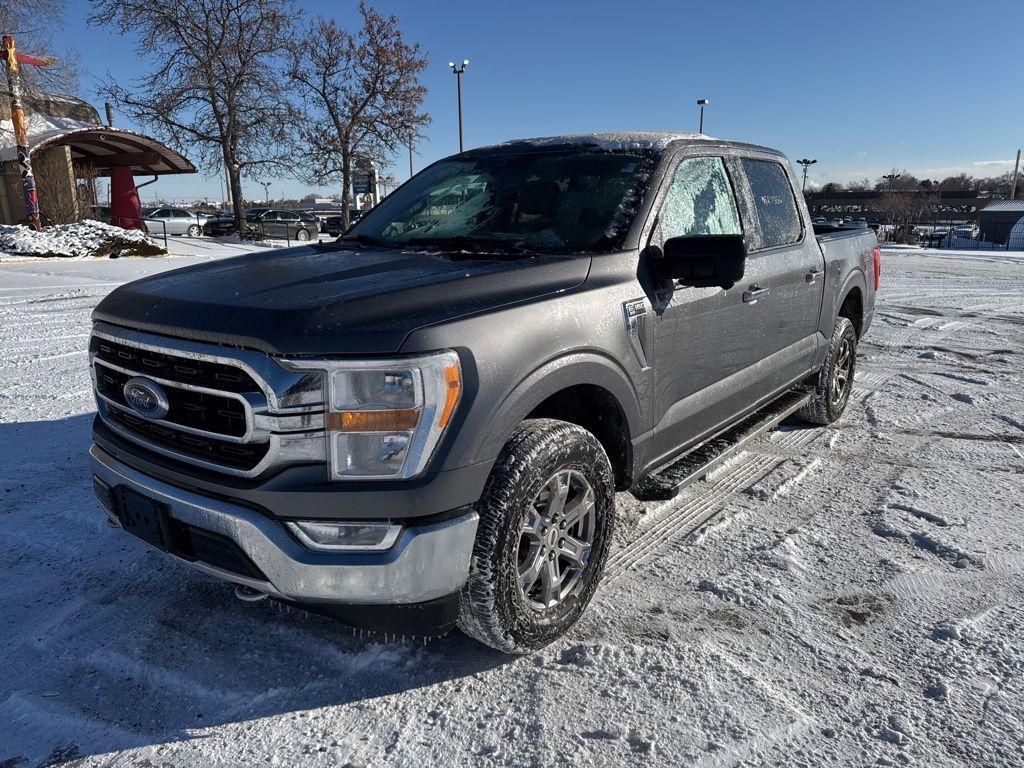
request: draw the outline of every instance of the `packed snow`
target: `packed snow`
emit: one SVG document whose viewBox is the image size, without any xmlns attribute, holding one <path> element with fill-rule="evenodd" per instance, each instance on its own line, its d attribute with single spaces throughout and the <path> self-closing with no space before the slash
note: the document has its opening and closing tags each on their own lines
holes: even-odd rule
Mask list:
<svg viewBox="0 0 1024 768">
<path fill-rule="evenodd" d="M 87 258 L 112 255 L 153 255 L 164 252 L 164 248 L 140 230 L 128 230 L 94 220 L 84 220 L 73 224 L 49 226 L 37 231 L 25 225 L 0 225 L 0 260 L 13 260 L 44 257 L 67 258 Z"/>
<path fill-rule="evenodd" d="M 672 501 L 642 504 L 622 493 L 617 541 L 599 595 L 573 633 L 524 659 L 504 656 L 455 633 L 427 643 L 352 633 L 334 622 L 270 603 L 240 604 L 229 587 L 167 560 L 122 532 L 108 529 L 92 496 L 86 454 L 93 408 L 85 355 L 90 310 L 115 284 L 200 258 L 0 264 L 0 427 L 6 452 L 0 471 L 5 528 L 0 549 L 0 633 L 5 647 L 0 696 L 0 765 L 177 766 L 685 765 L 690 766 L 1018 766 L 1024 763 L 1024 364 L 1024 260 L 1008 255 L 886 251 L 877 318 L 860 349 L 855 393 L 843 420 L 825 429 L 785 424 Z"/>
</svg>

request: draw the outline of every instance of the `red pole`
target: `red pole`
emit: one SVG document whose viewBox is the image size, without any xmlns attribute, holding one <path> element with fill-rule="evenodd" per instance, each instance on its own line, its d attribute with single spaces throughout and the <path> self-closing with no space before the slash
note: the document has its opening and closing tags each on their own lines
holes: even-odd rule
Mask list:
<svg viewBox="0 0 1024 768">
<path fill-rule="evenodd" d="M 39 211 L 38 198 L 30 161 L 27 126 L 21 99 L 21 89 L 18 57 L 16 53 L 14 37 L 10 35 L 3 35 L 3 43 L 13 127 L 17 152 L 17 159 L 23 181 L 24 201 L 28 226 L 37 231 L 41 229 Z"/>
</svg>

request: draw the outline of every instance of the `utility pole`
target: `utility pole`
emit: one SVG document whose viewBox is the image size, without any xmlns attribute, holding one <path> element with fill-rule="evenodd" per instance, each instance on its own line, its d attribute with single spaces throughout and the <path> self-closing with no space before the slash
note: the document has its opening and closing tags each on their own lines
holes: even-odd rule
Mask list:
<svg viewBox="0 0 1024 768">
<path fill-rule="evenodd" d="M 698 99 L 696 103 L 700 108 L 699 129 L 699 133 L 703 135 L 703 130 L 704 110 L 705 106 L 710 104 L 710 99 Z"/>
<path fill-rule="evenodd" d="M 469 64 L 469 60 L 465 59 L 458 67 L 453 61 L 448 64 L 451 70 L 456 77 L 457 81 L 458 124 L 459 134 L 459 148 L 460 154 L 463 150 L 463 136 L 462 113 L 462 99 L 461 78 Z"/>
<path fill-rule="evenodd" d="M 809 159 L 805 158 L 797 161 L 797 163 L 803 167 L 803 173 L 802 192 L 804 192 L 806 188 L 808 170 L 810 166 L 817 163 L 817 159 Z"/>
<path fill-rule="evenodd" d="M 1016 195 L 1021 154 L 1021 150 L 1020 147 L 1017 151 L 1013 176 L 1011 193 L 1010 197 L 1011 201 L 1016 199 Z"/>
<path fill-rule="evenodd" d="M 409 138 L 409 177 L 413 179 L 413 142 L 416 138 L 416 134 L 411 132 L 410 131 Z"/>
<path fill-rule="evenodd" d="M 38 232 L 41 228 L 39 210 L 38 195 L 31 165 L 27 124 L 21 99 L 21 86 L 19 64 L 23 63 L 38 66 L 47 66 L 55 61 L 50 57 L 43 58 L 17 53 L 14 36 L 5 34 L 2 39 L 13 129 L 16 147 L 18 165 L 23 182 L 24 204 L 28 226 Z"/>
<path fill-rule="evenodd" d="M 269 187 L 271 186 L 271 182 L 261 182 L 261 184 L 264 188 L 265 192 L 265 202 L 269 205 Z"/>
</svg>

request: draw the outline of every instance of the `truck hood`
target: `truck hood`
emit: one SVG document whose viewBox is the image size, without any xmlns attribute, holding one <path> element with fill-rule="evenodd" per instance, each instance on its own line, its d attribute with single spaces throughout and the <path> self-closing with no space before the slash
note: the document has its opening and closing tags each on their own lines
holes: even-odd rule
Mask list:
<svg viewBox="0 0 1024 768">
<path fill-rule="evenodd" d="M 299 356 L 396 353 L 409 333 L 421 327 L 570 288 L 584 282 L 591 263 L 590 256 L 542 256 L 451 258 L 443 254 L 318 244 L 294 249 L 235 257 L 170 271 L 120 286 L 105 298 L 94 310 L 93 319 L 157 334 L 258 349 L 271 354 Z"/>
</svg>

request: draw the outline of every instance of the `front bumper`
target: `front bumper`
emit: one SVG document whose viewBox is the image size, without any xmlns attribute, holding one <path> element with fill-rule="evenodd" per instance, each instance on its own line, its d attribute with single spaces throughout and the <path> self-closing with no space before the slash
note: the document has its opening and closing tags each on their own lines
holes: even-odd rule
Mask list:
<svg viewBox="0 0 1024 768">
<path fill-rule="evenodd" d="M 385 552 L 359 553 L 328 553 L 308 551 L 288 534 L 282 523 L 253 509 L 179 488 L 138 472 L 94 444 L 90 452 L 93 474 L 111 488 L 124 487 L 167 506 L 169 517 L 184 524 L 231 540 L 248 558 L 264 578 L 245 575 L 195 559 L 187 559 L 170 552 L 171 557 L 211 575 L 254 589 L 284 601 L 302 604 L 357 606 L 406 606 L 449 598 L 460 590 L 467 580 L 478 520 L 476 512 L 430 524 L 405 527 L 393 547 Z M 358 510 L 346 510 L 346 518 L 359 519 Z"/>
</svg>

